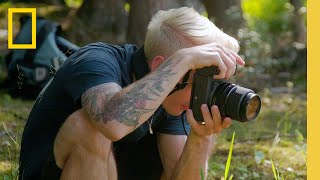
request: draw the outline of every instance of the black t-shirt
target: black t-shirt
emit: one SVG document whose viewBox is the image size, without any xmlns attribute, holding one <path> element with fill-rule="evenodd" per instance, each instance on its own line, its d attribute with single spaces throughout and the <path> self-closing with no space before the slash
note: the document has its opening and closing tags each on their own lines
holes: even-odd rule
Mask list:
<svg viewBox="0 0 320 180">
<path fill-rule="evenodd" d="M 123 88 L 132 82 L 133 73 L 132 62 L 134 54 L 137 50 L 136 46 L 127 44 L 122 46 L 111 45 L 103 43 L 94 43 L 85 46 L 68 58 L 68 60 L 61 66 L 52 79 L 39 95 L 36 100 L 28 119 L 24 130 L 21 144 L 20 165 L 20 176 L 24 179 L 39 179 L 42 164 L 44 163 L 53 145 L 54 140 L 62 124 L 69 115 L 81 107 L 81 95 L 88 89 L 99 84 L 111 82 L 115 82 Z"/>
<path fill-rule="evenodd" d="M 117 83 L 120 87 L 125 87 L 133 82 L 133 74 L 136 79 L 140 79 L 146 75 L 149 71 L 145 56 L 142 48 L 138 49 L 135 45 L 131 45 L 127 44 L 122 46 L 113 45 L 102 43 L 93 43 L 81 48 L 64 62 L 51 80 L 41 92 L 37 98 L 27 121 L 22 137 L 20 157 L 19 176 L 20 179 L 40 179 L 41 169 L 48 157 L 50 152 L 52 153 L 53 144 L 56 136 L 60 128 L 67 117 L 75 111 L 81 108 L 81 96 L 87 89 L 100 84 L 111 82 Z M 158 133 L 183 134 L 186 130 L 182 131 L 181 128 L 174 132 L 166 127 L 175 127 L 176 125 L 171 123 L 181 123 L 180 119 L 186 122 L 185 116 L 173 117 L 169 116 L 160 106 L 154 114 L 153 126 Z M 126 142 L 137 141 L 146 135 L 149 127 L 147 122 L 115 144 L 118 148 L 119 156 L 123 157 L 129 153 L 120 149 L 127 149 Z M 187 131 L 191 128 L 187 125 Z"/>
</svg>

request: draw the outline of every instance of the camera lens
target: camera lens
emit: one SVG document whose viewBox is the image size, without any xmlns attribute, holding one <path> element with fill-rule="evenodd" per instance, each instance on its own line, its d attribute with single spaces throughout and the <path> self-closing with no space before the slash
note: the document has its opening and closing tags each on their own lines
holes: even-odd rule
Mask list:
<svg viewBox="0 0 320 180">
<path fill-rule="evenodd" d="M 243 122 L 250 121 L 255 119 L 259 113 L 261 106 L 261 102 L 260 97 L 251 90 L 237 85 L 224 82 L 219 82 L 215 89 L 211 94 L 211 102 L 209 102 L 209 106 L 216 105 L 219 107 L 220 112 L 223 117 L 229 117 L 235 120 Z"/>
<path fill-rule="evenodd" d="M 256 118 L 260 110 L 261 105 L 261 101 L 259 97 L 259 96 L 256 95 L 252 93 L 250 93 L 248 94 L 249 98 L 247 101 L 246 111 L 245 115 L 246 113 L 246 119 L 248 119 L 250 121 Z"/>
</svg>

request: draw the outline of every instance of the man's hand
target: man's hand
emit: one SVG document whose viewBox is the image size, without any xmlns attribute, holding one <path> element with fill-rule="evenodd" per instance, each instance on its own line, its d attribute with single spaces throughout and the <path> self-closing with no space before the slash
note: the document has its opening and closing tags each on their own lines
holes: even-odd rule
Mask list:
<svg viewBox="0 0 320 180">
<path fill-rule="evenodd" d="M 176 55 L 181 55 L 188 59 L 190 64 L 190 68 L 193 69 L 197 69 L 202 68 L 208 66 L 218 66 L 220 72 L 219 74 L 214 76 L 214 78 L 219 79 L 224 79 L 222 78 L 229 79 L 235 72 L 236 68 L 236 64 L 243 66 L 245 63 L 241 57 L 234 52 L 229 49 L 224 47 L 221 45 L 217 43 L 212 43 L 203 45 L 199 46 L 196 46 L 179 50 Z"/>
<path fill-rule="evenodd" d="M 195 120 L 191 109 L 188 110 L 186 114 L 187 115 L 187 119 L 191 126 L 191 131 L 184 148 L 181 156 L 176 166 L 175 170 L 171 179 L 188 179 L 192 180 L 196 179 L 200 179 L 200 172 L 203 171 L 206 178 L 208 166 L 207 162 L 210 157 L 211 152 L 213 147 L 215 143 L 215 135 L 225 128 L 229 127 L 231 123 L 231 118 L 227 117 L 222 120 L 219 110 L 217 106 L 211 106 L 211 114 L 207 105 L 203 104 L 201 107 L 201 109 L 204 119 L 205 124 L 201 124 Z"/>
<path fill-rule="evenodd" d="M 203 136 L 207 136 L 221 132 L 223 129 L 228 128 L 231 124 L 231 118 L 227 117 L 226 116 L 223 120 L 222 118 L 219 110 L 217 106 L 213 105 L 211 108 L 211 114 L 210 112 L 207 105 L 206 104 L 202 104 L 201 109 L 205 123 L 201 124 L 195 120 L 191 109 L 190 109 L 186 112 L 188 123 L 189 121 L 192 130 L 195 135 L 203 137 Z"/>
</svg>

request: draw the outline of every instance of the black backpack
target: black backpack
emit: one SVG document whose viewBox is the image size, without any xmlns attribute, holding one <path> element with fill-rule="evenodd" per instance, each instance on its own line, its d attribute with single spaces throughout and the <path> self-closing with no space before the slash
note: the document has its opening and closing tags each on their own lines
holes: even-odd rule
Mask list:
<svg viewBox="0 0 320 180">
<path fill-rule="evenodd" d="M 36 24 L 37 24 L 36 31 L 37 32 L 36 39 L 37 49 L 13 49 L 5 56 L 5 65 L 7 69 L 8 75 L 5 83 L 12 95 L 18 95 L 26 97 L 35 97 L 48 82 L 61 65 L 66 59 L 69 56 L 80 48 L 60 36 L 61 28 L 58 24 L 45 19 L 41 17 L 37 17 Z M 19 32 L 14 40 L 14 44 L 31 44 L 31 16 L 24 16 L 20 18 L 20 24 L 21 24 Z"/>
</svg>

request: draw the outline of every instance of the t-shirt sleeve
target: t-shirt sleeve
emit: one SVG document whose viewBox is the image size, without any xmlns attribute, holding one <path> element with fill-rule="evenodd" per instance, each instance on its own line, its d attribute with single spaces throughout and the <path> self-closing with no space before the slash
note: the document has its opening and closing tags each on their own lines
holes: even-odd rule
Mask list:
<svg viewBox="0 0 320 180">
<path fill-rule="evenodd" d="M 73 57 L 68 63 L 67 67 L 68 75 L 67 73 L 65 88 L 68 94 L 70 94 L 75 104 L 81 103 L 81 97 L 84 92 L 90 88 L 100 84 L 111 82 L 117 83 L 121 87 L 121 74 L 119 65 L 116 59 L 113 54 L 103 50 L 95 49 L 90 50 Z"/>
</svg>

